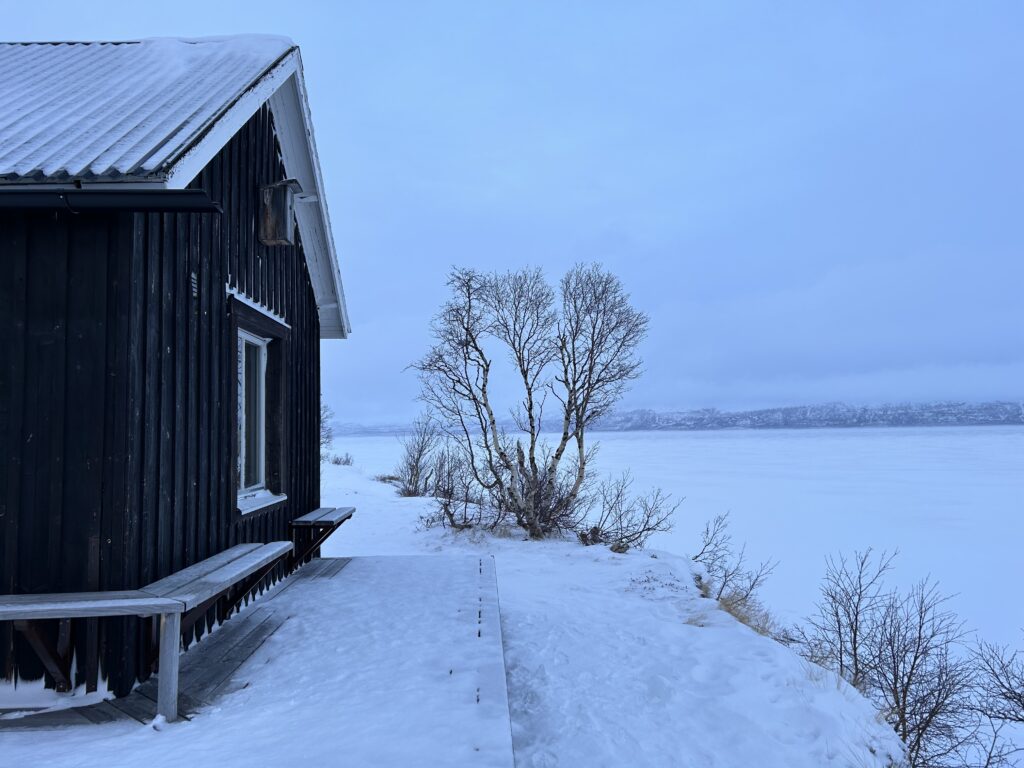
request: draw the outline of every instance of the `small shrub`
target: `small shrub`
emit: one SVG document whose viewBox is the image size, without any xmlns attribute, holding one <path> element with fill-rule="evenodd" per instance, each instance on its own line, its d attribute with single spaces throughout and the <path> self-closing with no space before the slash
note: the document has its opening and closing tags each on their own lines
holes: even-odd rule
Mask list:
<svg viewBox="0 0 1024 768">
<path fill-rule="evenodd" d="M 759 591 L 776 566 L 776 562 L 766 561 L 753 568 L 746 567 L 745 544 L 735 551 L 732 542 L 732 537 L 728 530 L 728 513 L 717 516 L 706 524 L 702 536 L 702 547 L 691 559 L 704 567 L 705 575 L 694 578 L 703 596 L 716 599 L 721 607 L 740 621 L 761 634 L 786 642 L 781 625 L 759 599 Z"/>
<path fill-rule="evenodd" d="M 353 458 L 350 453 L 346 453 L 342 455 L 335 454 L 330 457 L 330 463 L 334 465 L 345 466 L 353 466 Z"/>
<path fill-rule="evenodd" d="M 739 621 L 763 636 L 770 637 L 785 645 L 789 645 L 789 638 L 782 624 L 760 600 L 748 598 L 742 600 L 738 600 L 727 597 L 719 600 L 720 607 Z"/>
<path fill-rule="evenodd" d="M 728 513 L 717 516 L 704 527 L 701 550 L 691 558 L 705 567 L 710 593 L 716 600 L 728 602 L 741 609 L 748 604 L 752 605 L 756 601 L 758 591 L 777 566 L 777 562 L 765 561 L 752 569 L 747 567 L 744 543 L 737 552 L 732 546 L 732 535 L 728 531 Z"/>
<path fill-rule="evenodd" d="M 948 599 L 927 579 L 900 593 L 883 583 L 894 556 L 884 553 L 876 559 L 869 550 L 829 559 L 816 614 L 794 630 L 794 643 L 805 658 L 833 670 L 860 689 L 872 701 L 906 746 L 907 765 L 911 768 L 958 768 L 962 766 L 1009 767 L 1012 756 L 1020 751 L 1003 729 L 1007 720 L 1000 717 L 998 689 L 990 688 L 992 667 L 1002 668 L 1001 662 L 1013 663 L 1012 655 L 983 644 L 972 653 L 964 646 L 969 636 L 962 621 L 948 607 Z"/>
<path fill-rule="evenodd" d="M 441 439 L 440 433 L 434 422 L 426 416 L 421 416 L 414 421 L 410 432 L 402 438 L 403 453 L 395 473 L 398 479 L 398 490 L 400 495 L 410 497 L 430 495 L 432 491 L 432 464 L 434 460 L 434 453 Z"/>
<path fill-rule="evenodd" d="M 946 606 L 948 598 L 941 595 L 933 583 L 922 581 L 904 594 L 889 593 L 879 607 L 878 619 L 871 637 L 872 661 L 868 674 L 867 693 L 907 747 L 908 762 L 912 768 L 925 768 L 946 764 L 972 765 L 967 756 L 976 749 L 982 726 L 974 707 L 975 672 L 970 660 L 957 653 L 957 647 L 966 635 L 963 624 Z"/>
<path fill-rule="evenodd" d="M 400 482 L 400 478 L 398 476 L 391 474 L 379 474 L 372 477 L 375 481 L 387 484 L 394 485 Z"/>
<path fill-rule="evenodd" d="M 657 488 L 645 496 L 631 497 L 629 493 L 633 481 L 628 472 L 618 478 L 601 483 L 597 491 L 597 515 L 587 519 L 577 533 L 580 542 L 587 546 L 597 544 L 608 544 L 613 552 L 624 553 L 631 548 L 643 548 L 652 534 L 672 530 L 671 518 L 681 502 L 670 506 L 670 497 Z"/>
<path fill-rule="evenodd" d="M 334 435 L 331 421 L 334 416 L 334 412 L 324 401 L 321 394 L 319 421 L 319 443 L 321 462 L 327 460 L 328 456 L 328 450 L 330 449 Z"/>
<path fill-rule="evenodd" d="M 853 556 L 826 557 L 826 571 L 816 614 L 806 619 L 805 626 L 794 629 L 801 654 L 810 661 L 834 670 L 844 679 L 860 690 L 865 691 L 874 650 L 870 641 L 877 632 L 881 608 L 888 599 L 883 577 L 891 570 L 896 553 L 882 552 L 877 558 L 870 547 L 864 551 L 855 551 Z"/>
<path fill-rule="evenodd" d="M 457 445 L 448 442 L 435 452 L 431 472 L 434 483 L 433 489 L 436 507 L 435 523 L 456 530 L 464 530 L 482 525 L 485 521 L 487 509 L 484 498 L 480 493 L 473 477 L 467 460 Z M 492 519 L 486 521 L 492 529 L 496 520 Z"/>
</svg>

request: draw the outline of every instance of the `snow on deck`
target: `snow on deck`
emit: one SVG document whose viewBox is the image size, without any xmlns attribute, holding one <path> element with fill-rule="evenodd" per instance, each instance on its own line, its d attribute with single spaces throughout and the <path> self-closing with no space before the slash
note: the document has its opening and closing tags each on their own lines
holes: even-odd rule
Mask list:
<svg viewBox="0 0 1024 768">
<path fill-rule="evenodd" d="M 494 560 L 486 555 L 424 556 L 354 557 L 345 568 L 304 569 L 255 604 L 254 610 L 273 611 L 287 618 L 219 689 L 222 694 L 190 721 L 166 725 L 159 731 L 136 722 L 116 722 L 46 731 L 0 731 L 0 751 L 5 765 L 92 766 L 266 765 L 289 764 L 402 766 L 417 765 L 428 755 L 430 765 L 513 768 L 513 757 Z M 183 689 L 202 687 L 214 667 L 228 656 L 215 648 L 219 633 L 213 634 L 208 649 L 217 652 L 195 666 L 194 681 L 183 668 Z M 189 654 L 203 654 L 203 643 Z"/>
</svg>

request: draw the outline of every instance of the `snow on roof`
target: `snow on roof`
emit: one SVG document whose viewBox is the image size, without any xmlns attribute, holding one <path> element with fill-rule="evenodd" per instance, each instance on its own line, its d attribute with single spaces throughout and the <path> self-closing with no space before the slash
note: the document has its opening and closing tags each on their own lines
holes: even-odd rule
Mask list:
<svg viewBox="0 0 1024 768">
<path fill-rule="evenodd" d="M 79 181 L 94 185 L 131 183 L 170 189 L 184 189 L 263 103 L 271 105 L 286 173 L 299 182 L 308 202 L 297 207 L 296 217 L 319 310 L 321 338 L 345 338 L 351 329 L 331 230 L 298 49 L 289 38 L 260 34 L 190 39 L 157 38 L 117 42 L 0 43 L 0 184 L 63 184 Z"/>
<path fill-rule="evenodd" d="M 164 177 L 168 169 L 228 107 L 296 46 L 289 38 L 271 36 L 247 35 L 194 39 L 157 38 L 117 42 L 0 43 L 0 181 L 147 180 Z"/>
</svg>

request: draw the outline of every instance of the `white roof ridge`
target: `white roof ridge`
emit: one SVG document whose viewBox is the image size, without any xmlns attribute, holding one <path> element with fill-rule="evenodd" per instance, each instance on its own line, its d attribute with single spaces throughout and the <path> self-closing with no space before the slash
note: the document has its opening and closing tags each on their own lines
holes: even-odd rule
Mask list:
<svg viewBox="0 0 1024 768">
<path fill-rule="evenodd" d="M 170 41 L 191 44 L 214 43 L 236 40 L 256 40 L 277 41 L 290 47 L 298 47 L 293 39 L 285 35 L 266 33 L 241 33 L 237 34 L 200 36 L 150 36 L 120 39 L 70 40 L 0 40 L 0 45 L 35 46 L 84 45 L 135 45 L 149 42 Z"/>
</svg>

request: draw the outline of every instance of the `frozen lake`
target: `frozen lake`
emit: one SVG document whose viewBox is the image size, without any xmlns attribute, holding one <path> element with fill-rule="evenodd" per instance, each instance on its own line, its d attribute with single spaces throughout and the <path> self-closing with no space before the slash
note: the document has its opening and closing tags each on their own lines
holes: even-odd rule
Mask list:
<svg viewBox="0 0 1024 768">
<path fill-rule="evenodd" d="M 774 558 L 781 562 L 764 590 L 765 601 L 781 619 L 798 619 L 813 607 L 827 554 L 867 548 L 900 550 L 892 582 L 906 585 L 928 574 L 939 580 L 944 593 L 957 593 L 951 606 L 988 640 L 1020 646 L 1024 619 L 1018 588 L 1024 577 L 1024 427 L 930 428 L 594 433 L 601 447 L 595 467 L 602 474 L 632 470 L 637 491 L 657 486 L 685 500 L 678 511 L 674 531 L 652 541 L 650 546 L 680 553 L 692 552 L 705 520 L 728 510 L 735 541 L 746 541 L 751 560 Z M 395 436 L 338 436 L 335 450 L 351 452 L 357 465 L 372 474 L 391 472 L 401 450 Z"/>
</svg>

